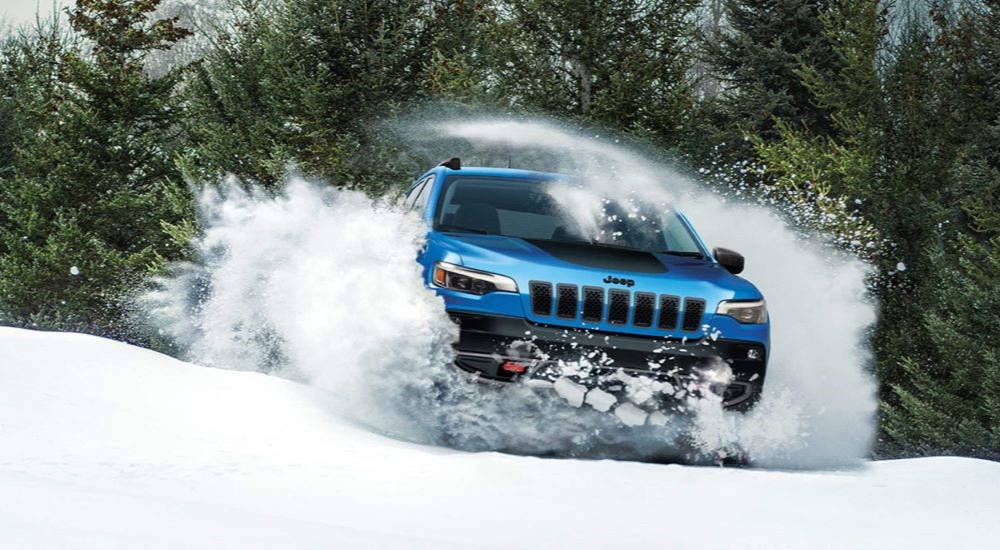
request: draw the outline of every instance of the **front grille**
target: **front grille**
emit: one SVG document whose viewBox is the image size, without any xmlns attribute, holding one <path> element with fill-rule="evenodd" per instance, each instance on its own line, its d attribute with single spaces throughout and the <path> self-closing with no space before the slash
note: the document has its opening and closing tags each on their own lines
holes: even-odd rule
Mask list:
<svg viewBox="0 0 1000 550">
<path fill-rule="evenodd" d="M 532 311 L 537 315 L 547 316 L 551 315 L 553 302 L 552 293 L 552 283 L 533 281 L 529 285 L 530 289 L 531 305 Z"/>
<path fill-rule="evenodd" d="M 705 308 L 705 300 L 694 298 L 686 298 L 684 302 L 684 309 L 682 329 L 686 331 L 692 331 L 696 330 L 700 327 Z"/>
<path fill-rule="evenodd" d="M 606 320 L 609 324 L 622 326 L 631 325 L 640 328 L 649 328 L 655 325 L 659 330 L 674 331 L 679 326 L 685 332 L 699 331 L 706 306 L 705 299 L 672 295 L 658 295 L 648 292 L 632 292 L 614 287 L 606 292 L 604 288 L 592 286 L 579 287 L 573 284 L 531 281 L 529 285 L 530 291 L 531 311 L 538 316 L 555 316 L 562 319 L 576 319 L 578 315 L 584 322 L 597 323 Z"/>
<path fill-rule="evenodd" d="M 582 320 L 592 322 L 599 322 L 603 319 L 604 305 L 604 290 L 599 287 L 583 287 L 583 293 L 584 297 L 583 299 Z"/>
<path fill-rule="evenodd" d="M 655 306 L 655 294 L 642 292 L 637 292 L 635 295 L 635 300 L 633 312 L 633 325 L 640 327 L 650 327 L 653 321 Z"/>
<path fill-rule="evenodd" d="M 575 319 L 577 314 L 578 306 L 578 291 L 576 285 L 560 284 L 557 287 L 557 294 L 556 313 L 558 317 L 568 319 Z"/>
<path fill-rule="evenodd" d="M 609 291 L 609 299 L 608 322 L 617 325 L 625 325 L 628 321 L 630 306 L 630 292 L 623 290 L 614 289 Z"/>
<path fill-rule="evenodd" d="M 677 327 L 679 308 L 680 310 L 680 297 L 671 295 L 660 295 L 660 307 L 658 324 L 658 328 L 666 330 L 672 330 Z"/>
</svg>

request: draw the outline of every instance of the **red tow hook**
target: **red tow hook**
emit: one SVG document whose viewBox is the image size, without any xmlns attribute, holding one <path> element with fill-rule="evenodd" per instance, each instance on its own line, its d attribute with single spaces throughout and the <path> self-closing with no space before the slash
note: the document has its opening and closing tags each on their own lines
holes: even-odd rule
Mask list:
<svg viewBox="0 0 1000 550">
<path fill-rule="evenodd" d="M 506 361 L 502 363 L 501 368 L 504 371 L 514 373 L 523 373 L 527 370 L 528 366 L 527 364 L 516 362 L 510 361 Z"/>
</svg>

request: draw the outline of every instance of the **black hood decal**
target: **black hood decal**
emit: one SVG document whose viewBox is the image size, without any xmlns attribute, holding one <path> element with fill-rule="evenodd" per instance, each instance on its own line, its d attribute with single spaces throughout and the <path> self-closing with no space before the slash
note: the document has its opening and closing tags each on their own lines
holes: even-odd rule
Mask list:
<svg viewBox="0 0 1000 550">
<path fill-rule="evenodd" d="M 528 242 L 560 260 L 578 265 L 606 270 L 610 272 L 627 272 L 653 274 L 665 273 L 669 270 L 656 256 L 651 253 L 641 251 L 600 247 L 584 243 L 562 242 L 546 240 L 532 240 L 524 239 Z"/>
</svg>

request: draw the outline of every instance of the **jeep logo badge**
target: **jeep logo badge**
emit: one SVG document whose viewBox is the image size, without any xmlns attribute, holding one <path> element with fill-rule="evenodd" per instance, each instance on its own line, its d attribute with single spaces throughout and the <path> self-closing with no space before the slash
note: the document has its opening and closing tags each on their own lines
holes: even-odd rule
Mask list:
<svg viewBox="0 0 1000 550">
<path fill-rule="evenodd" d="M 635 282 L 633 279 L 627 279 L 615 277 L 608 275 L 603 281 L 607 284 L 618 284 L 630 287 L 634 286 Z"/>
</svg>

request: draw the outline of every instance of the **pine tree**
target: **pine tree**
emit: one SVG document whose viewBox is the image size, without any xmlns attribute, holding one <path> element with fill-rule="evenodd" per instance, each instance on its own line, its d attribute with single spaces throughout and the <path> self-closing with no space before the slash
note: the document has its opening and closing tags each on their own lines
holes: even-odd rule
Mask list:
<svg viewBox="0 0 1000 550">
<path fill-rule="evenodd" d="M 505 50 L 496 69 L 495 93 L 508 99 L 512 105 L 580 119 L 627 131 L 671 145 L 676 143 L 685 126 L 693 98 L 686 74 L 691 64 L 689 19 L 697 3 L 690 0 L 623 1 L 617 0 L 512 0 L 507 3 L 510 15 L 505 21 Z"/>
<path fill-rule="evenodd" d="M 980 241 L 973 237 L 963 236 L 956 242 L 934 251 L 929 258 L 935 268 L 930 294 L 935 307 L 924 312 L 920 319 L 931 348 L 926 355 L 916 358 L 906 356 L 900 363 L 904 375 L 891 384 L 893 397 L 883 401 L 883 426 L 889 438 L 887 448 L 905 454 L 957 454 L 1000 459 L 1000 347 L 997 343 L 1000 333 L 995 314 L 1000 305 L 1000 233 L 993 231 L 991 239 Z"/>
<path fill-rule="evenodd" d="M 14 41 L 9 39 L 0 44 L 0 175 L 7 169 L 13 157 L 14 150 L 20 134 L 16 96 L 19 92 L 22 84 L 14 74 L 14 64 L 19 61 L 16 57 L 17 46 Z"/>
<path fill-rule="evenodd" d="M 501 104 L 502 98 L 490 93 L 491 83 L 495 82 L 498 68 L 506 64 L 503 46 L 509 41 L 510 27 L 504 25 L 501 15 L 502 9 L 498 0 L 435 0 L 431 4 L 428 23 L 430 27 L 431 37 L 430 47 L 432 55 L 423 78 L 430 92 L 437 97 L 458 101 Z"/>
<path fill-rule="evenodd" d="M 394 152 L 386 153 L 379 139 L 379 125 L 406 102 L 422 97 L 422 76 L 431 56 L 424 4 L 409 0 L 378 1 L 358 0 L 289 0 L 280 4 L 246 0 L 232 25 L 218 30 L 218 46 L 198 67 L 187 93 L 194 121 L 189 130 L 194 152 L 189 160 L 201 178 L 211 181 L 230 173 L 246 180 L 272 186 L 283 179 L 289 166 L 332 182 L 374 188 L 386 186 L 385 170 L 392 171 Z"/>
<path fill-rule="evenodd" d="M 33 133 L 32 128 L 44 111 L 53 94 L 57 75 L 58 61 L 70 45 L 57 19 L 39 21 L 34 28 L 0 39 L 0 177 L 11 170 L 17 148 Z"/>
<path fill-rule="evenodd" d="M 846 0 L 833 4 L 818 17 L 834 60 L 823 65 L 802 65 L 792 71 L 826 121 L 822 130 L 811 129 L 808 123 L 800 118 L 777 119 L 774 136 L 755 134 L 750 139 L 763 166 L 762 179 L 767 182 L 767 196 L 793 208 L 795 224 L 821 232 L 843 248 L 870 260 L 883 251 L 881 232 L 865 201 L 871 201 L 886 118 L 882 95 L 883 85 L 879 71 L 879 61 L 888 33 L 886 13 L 877 3 L 864 0 Z"/>
<path fill-rule="evenodd" d="M 70 24 L 89 46 L 69 48 L 58 57 L 55 82 L 31 136 L 23 141 L 2 183 L 4 194 L 0 207 L 5 222 L 0 231 L 0 307 L 10 322 L 33 327 L 70 329 L 121 337 L 130 337 L 123 300 L 144 275 L 167 259 L 177 257 L 184 247 L 170 238 L 163 226 L 182 222 L 189 215 L 190 199 L 170 156 L 176 144 L 176 104 L 174 93 L 179 73 L 151 79 L 142 69 L 147 53 L 168 47 L 189 34 L 170 19 L 149 19 L 160 0 L 79 0 L 69 15 Z"/>
<path fill-rule="evenodd" d="M 688 136 L 686 148 L 696 165 L 703 167 L 739 165 L 755 158 L 753 146 L 744 137 L 751 134 L 768 143 L 780 139 L 779 120 L 806 130 L 813 135 L 831 135 L 833 130 L 827 110 L 817 104 L 814 92 L 800 77 L 799 72 L 804 65 L 823 71 L 835 70 L 838 57 L 833 50 L 821 19 L 829 4 L 826 0 L 724 0 L 724 14 L 727 25 L 707 34 L 703 39 L 702 55 L 720 89 L 719 94 L 703 102 L 695 116 L 700 123 Z M 738 173 L 722 174 L 737 183 L 744 179 Z"/>
<path fill-rule="evenodd" d="M 934 199 L 951 214 L 928 232 L 937 238 L 928 240 L 921 260 L 924 276 L 918 292 L 913 293 L 911 313 L 920 321 L 922 345 L 903 348 L 907 341 L 902 334 L 888 341 L 900 362 L 901 375 L 890 380 L 892 392 L 883 402 L 883 421 L 887 436 L 887 447 L 901 454 L 954 453 L 1000 459 L 1000 326 L 995 320 L 1000 300 L 1000 104 L 1000 2 L 990 0 L 951 19 L 934 12 L 938 30 L 933 46 L 943 60 L 934 81 L 940 88 L 941 111 L 947 113 L 948 124 L 941 128 L 955 146 L 942 152 L 951 158 L 950 172 Z"/>
</svg>

